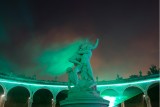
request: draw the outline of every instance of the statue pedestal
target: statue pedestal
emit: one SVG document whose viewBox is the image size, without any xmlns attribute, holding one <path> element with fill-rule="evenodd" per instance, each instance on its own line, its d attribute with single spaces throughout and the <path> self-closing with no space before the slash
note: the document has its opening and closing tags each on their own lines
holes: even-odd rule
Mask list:
<svg viewBox="0 0 160 107">
<path fill-rule="evenodd" d="M 68 95 L 68 97 L 64 100 L 60 102 L 60 107 L 108 107 L 109 105 L 109 101 L 105 100 L 99 96 L 99 94 L 95 91 L 74 91 L 76 92 L 72 91 L 74 92 L 69 92 Z"/>
</svg>

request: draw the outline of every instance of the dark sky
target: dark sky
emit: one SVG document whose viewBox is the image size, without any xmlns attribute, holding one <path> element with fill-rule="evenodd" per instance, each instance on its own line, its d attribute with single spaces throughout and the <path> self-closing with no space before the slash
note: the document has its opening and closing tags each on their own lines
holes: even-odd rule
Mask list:
<svg viewBox="0 0 160 107">
<path fill-rule="evenodd" d="M 63 66 L 65 61 L 67 56 L 72 53 L 71 48 L 79 39 L 90 38 L 90 40 L 94 42 L 98 37 L 100 41 L 98 48 L 94 50 L 91 62 L 93 69 L 94 75 L 99 77 L 100 80 L 108 80 L 115 79 L 117 74 L 125 78 L 133 74 L 138 74 L 139 70 L 141 70 L 145 76 L 149 68 L 153 64 L 158 66 L 159 56 L 159 37 L 158 33 L 159 25 L 159 5 L 158 0 L 83 0 L 59 0 L 55 1 L 51 0 L 9 0 L 5 2 L 0 2 L 0 7 L 0 72 L 13 72 L 19 74 L 23 74 L 31 76 L 36 74 L 38 79 L 53 79 L 55 75 L 60 75 L 59 80 L 65 80 L 65 71 L 57 71 L 61 68 L 66 68 Z"/>
</svg>

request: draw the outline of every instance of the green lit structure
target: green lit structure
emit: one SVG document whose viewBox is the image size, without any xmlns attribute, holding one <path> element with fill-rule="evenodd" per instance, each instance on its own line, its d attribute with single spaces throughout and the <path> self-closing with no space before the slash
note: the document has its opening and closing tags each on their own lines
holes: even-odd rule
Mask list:
<svg viewBox="0 0 160 107">
<path fill-rule="evenodd" d="M 141 89 L 144 94 L 145 97 L 148 97 L 147 92 L 147 91 L 151 85 L 155 84 L 160 82 L 160 78 L 159 75 L 154 75 L 152 76 L 148 76 L 135 79 L 131 80 L 130 79 L 126 79 L 122 81 L 118 81 L 116 80 L 112 81 L 108 81 L 104 82 L 102 81 L 98 82 L 97 88 L 100 92 L 102 97 L 103 97 L 110 100 L 113 104 L 111 105 L 122 104 L 122 107 L 126 107 L 124 105 L 124 101 L 136 95 L 132 95 L 127 97 L 123 95 L 124 92 L 127 88 L 132 87 L 136 87 L 140 89 Z M 56 99 L 55 99 L 58 93 L 63 90 L 68 90 L 68 88 L 67 83 L 57 82 L 50 82 L 31 80 L 27 80 L 23 79 L 19 80 L 15 78 L 0 75 L 0 84 L 3 88 L 4 90 L 4 94 L 0 96 L 2 101 L 2 96 L 4 102 L 7 100 L 7 96 L 8 92 L 14 88 L 14 87 L 21 86 L 26 88 L 30 93 L 30 97 L 28 101 L 28 107 L 31 107 L 31 105 L 33 102 L 33 96 L 35 92 L 41 89 L 46 89 L 50 91 L 53 94 L 54 100 L 53 99 L 54 103 Z M 118 94 L 115 96 L 109 96 L 104 93 L 106 90 L 110 90 L 110 89 L 115 91 Z M 151 107 L 148 100 L 148 104 L 147 107 Z M 5 103 L 2 103 L 0 104 L 2 105 Z M 24 81 L 28 81 L 29 82 L 24 82 Z"/>
<path fill-rule="evenodd" d="M 103 99 L 100 95 L 99 91 L 97 89 L 97 84 L 94 78 L 94 76 L 91 64 L 90 65 L 90 61 L 92 56 L 92 51 L 97 48 L 97 47 L 99 43 L 99 39 L 97 39 L 95 43 L 93 43 L 87 40 L 83 41 L 78 47 L 76 52 L 75 52 L 73 56 L 70 57 L 68 61 L 71 63 L 73 63 L 74 66 L 70 67 L 67 68 L 68 78 L 68 83 L 71 83 L 75 86 L 71 88 L 69 84 L 68 86 L 69 90 L 68 92 L 68 96 L 65 99 L 60 102 L 60 107 L 98 107 L 108 107 L 109 105 L 109 100 Z"/>
<path fill-rule="evenodd" d="M 100 93 L 100 96 L 104 98 L 105 99 L 110 101 L 109 107 L 113 107 L 112 106 L 116 107 L 116 105 L 121 104 L 121 107 L 125 107 L 124 101 L 133 97 L 140 93 L 139 92 L 135 92 L 131 93 L 126 96 L 124 93 L 128 87 L 136 87 L 141 90 L 141 91 L 144 95 L 145 100 L 147 105 L 147 107 L 151 107 L 151 104 L 150 99 L 147 93 L 148 90 L 151 85 L 160 82 L 160 78 L 159 75 L 152 75 L 150 76 L 143 76 L 138 78 L 132 79 L 126 79 L 110 81 L 101 81 L 97 82 L 97 89 Z M 52 107 L 54 107 L 55 101 L 56 101 L 56 97 L 58 94 L 60 92 L 64 90 L 69 90 L 68 87 L 68 83 L 66 82 L 53 82 L 28 79 L 23 78 L 19 78 L 2 75 L 0 75 L 0 84 L 3 88 L 4 92 L 0 97 L 0 107 L 4 107 L 5 103 L 6 100 L 7 102 L 7 96 L 10 91 L 14 88 L 18 86 L 24 87 L 25 88 L 29 91 L 28 106 L 28 107 L 32 107 L 33 99 L 34 94 L 39 90 L 41 89 L 45 89 L 49 90 L 52 94 L 53 96 L 52 103 Z M 63 65 L 66 66 L 64 67 L 60 67 L 64 70 L 60 69 L 61 71 L 65 71 L 64 69 L 65 67 L 74 65 L 72 64 Z M 48 59 L 45 57 L 41 59 L 40 57 L 40 62 L 45 63 L 43 59 Z M 57 69 L 56 68 L 52 68 L 52 69 L 48 69 L 48 72 L 53 69 Z M 71 47 L 71 49 L 76 48 L 76 44 L 75 47 Z M 65 58 L 68 59 L 68 56 Z M 47 54 L 48 55 L 43 55 L 45 56 L 49 55 Z M 62 51 L 63 55 L 65 52 L 63 53 Z M 92 76 L 91 72 L 89 75 L 91 74 Z M 89 79 L 92 80 L 92 78 Z M 81 85 L 81 83 L 78 84 Z"/>
</svg>

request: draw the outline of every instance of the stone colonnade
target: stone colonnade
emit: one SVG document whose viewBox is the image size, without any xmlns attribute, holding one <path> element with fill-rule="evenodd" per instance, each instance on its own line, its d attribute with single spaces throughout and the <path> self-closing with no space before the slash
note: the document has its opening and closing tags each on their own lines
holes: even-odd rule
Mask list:
<svg viewBox="0 0 160 107">
<path fill-rule="evenodd" d="M 1 95 L 0 98 L 0 107 L 4 107 L 5 103 L 7 100 L 7 95 L 3 94 L 5 95 Z M 147 106 L 148 107 L 152 107 L 151 104 L 150 98 L 145 90 L 144 95 L 145 96 L 143 96 L 146 102 Z M 28 100 L 28 107 L 32 107 L 33 99 L 33 97 L 29 97 Z M 52 106 L 50 107 L 55 107 L 56 101 L 57 100 L 52 99 L 52 104 L 51 102 Z M 125 107 L 125 102 L 122 102 L 121 105 L 121 107 Z"/>
<path fill-rule="evenodd" d="M 9 91 L 13 88 L 17 86 L 20 86 L 28 89 L 30 96 L 28 99 L 28 107 L 32 107 L 33 101 L 33 96 L 35 92 L 41 89 L 45 89 L 49 90 L 52 94 L 54 99 L 50 99 L 52 100 L 52 107 L 56 107 L 55 106 L 56 99 L 55 99 L 59 92 L 63 90 L 68 90 L 68 89 L 67 85 L 63 85 L 61 82 L 61 85 L 53 85 L 37 84 L 25 83 L 21 82 L 17 83 L 18 82 L 12 82 L 4 81 L 4 79 L 0 80 L 0 84 L 2 87 L 4 91 L 4 94 L 0 96 L 0 107 L 4 107 L 5 103 L 7 100 L 7 95 Z M 115 85 L 106 86 L 104 85 L 102 86 L 98 85 L 97 88 L 100 92 L 101 94 L 104 90 L 109 89 L 113 89 L 121 95 L 123 96 L 123 93 L 126 88 L 131 87 L 136 87 L 141 89 L 144 94 L 144 97 L 143 95 L 145 102 L 146 100 L 147 107 L 152 107 L 151 105 L 151 101 L 147 93 L 148 90 L 151 85 L 155 83 L 159 83 L 160 79 L 153 80 L 152 78 L 152 81 L 149 82 L 141 81 L 141 83 L 137 84 L 127 85 L 122 85 L 124 86 L 119 85 L 115 86 Z M 121 105 L 121 107 L 125 107 L 125 102 L 122 102 Z"/>
<path fill-rule="evenodd" d="M 7 102 L 7 97 L 3 95 L 0 97 L 0 107 L 4 107 L 6 100 Z M 32 98 L 28 98 L 28 107 L 32 107 L 33 101 L 33 99 Z M 53 98 L 52 100 L 52 101 L 51 105 L 52 103 L 51 107 L 55 107 L 56 102 Z"/>
</svg>

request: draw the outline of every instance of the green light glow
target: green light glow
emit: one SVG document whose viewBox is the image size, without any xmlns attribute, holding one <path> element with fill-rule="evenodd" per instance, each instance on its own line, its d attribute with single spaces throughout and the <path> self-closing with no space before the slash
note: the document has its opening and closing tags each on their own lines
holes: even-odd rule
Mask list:
<svg viewBox="0 0 160 107">
<path fill-rule="evenodd" d="M 122 103 L 123 102 L 133 97 L 142 93 L 142 92 L 139 88 L 139 90 L 126 91 L 125 89 L 125 94 L 124 92 L 123 96 L 118 96 L 118 93 L 111 89 L 111 90 L 109 89 L 107 90 L 106 90 L 103 92 L 102 92 L 101 96 L 105 99 L 110 101 L 110 106 L 108 107 L 112 107 Z M 160 78 L 155 78 L 157 79 L 143 80 L 136 82 L 123 83 L 119 84 L 120 83 L 107 85 L 98 85 L 98 87 L 114 86 L 115 86 L 119 87 L 117 86 L 133 85 L 137 84 L 146 83 L 158 81 L 160 81 Z"/>
<path fill-rule="evenodd" d="M 118 96 L 118 94 L 115 94 L 118 92 L 114 92 L 113 90 L 110 92 L 106 91 L 102 92 L 101 96 L 105 99 L 110 101 L 110 106 L 108 107 L 112 107 L 122 103 L 123 102 L 137 95 L 142 93 L 143 92 L 136 90 L 138 91 L 134 90 L 130 91 L 125 91 L 124 95 L 122 96 Z M 60 88 L 68 88 L 68 86 L 66 85 L 55 85 L 51 84 L 49 85 L 43 84 L 31 83 L 21 82 L 9 80 L 4 79 L 0 79 L 0 82 L 3 83 L 9 83 L 13 85 L 15 84 L 24 85 L 29 85 L 39 87 L 45 87 Z M 146 80 L 142 80 L 137 82 L 123 83 L 120 84 L 116 83 L 118 84 L 102 85 L 98 85 L 97 87 L 113 86 L 121 86 L 135 84 L 146 83 L 151 82 L 160 81 L 160 78 L 156 78 L 154 79 Z"/>
<path fill-rule="evenodd" d="M 98 87 L 102 87 L 111 86 L 122 86 L 129 85 L 138 84 L 151 82 L 158 81 L 160 81 L 160 78 L 153 78 L 155 79 L 145 80 L 144 80 L 136 82 L 132 82 L 124 83 L 110 84 L 106 85 L 108 84 L 104 85 L 98 85 Z"/>
<path fill-rule="evenodd" d="M 110 101 L 109 106 L 109 107 L 113 107 L 115 104 L 116 97 L 107 96 L 103 96 L 103 99 L 108 100 Z"/>
<path fill-rule="evenodd" d="M 106 95 L 101 95 L 101 97 L 103 97 L 105 99 L 110 101 L 109 107 L 112 107 L 122 103 L 123 102 L 141 93 L 137 93 L 135 94 L 130 94 L 130 96 L 126 95 L 128 96 L 125 95 L 121 96 L 106 96 L 108 95 L 104 96 Z"/>
<path fill-rule="evenodd" d="M 105 99 L 110 101 L 110 103 L 109 107 L 113 107 L 113 106 L 117 105 L 122 102 L 122 96 L 120 99 L 117 92 L 112 89 L 107 89 L 101 93 L 101 97 L 103 97 Z"/>
<path fill-rule="evenodd" d="M 51 85 L 53 84 L 49 85 L 47 85 L 43 84 L 45 85 L 39 84 L 34 84 L 36 83 L 33 84 L 31 83 L 19 82 L 7 80 L 0 80 L 0 82 L 7 83 L 16 84 L 25 85 L 29 85 L 41 87 L 51 87 L 55 88 L 59 87 L 64 88 L 68 88 L 68 86 L 62 85 Z"/>
<path fill-rule="evenodd" d="M 56 47 L 51 47 L 43 51 L 41 55 L 37 58 L 37 62 L 39 63 L 42 70 L 42 74 L 47 73 L 47 74 L 58 75 L 64 74 L 66 72 L 66 68 L 69 67 L 73 66 L 74 65 L 67 60 L 77 51 L 79 46 L 81 42 L 81 40 L 77 41 L 76 41 L 70 44 L 62 45 L 64 46 L 59 45 Z"/>
<path fill-rule="evenodd" d="M 138 89 L 140 88 L 131 87 L 133 86 L 129 87 L 128 87 L 124 92 L 122 96 L 118 96 L 118 93 L 112 89 L 107 89 L 101 93 L 101 96 L 105 99 L 110 101 L 110 107 L 112 107 L 122 103 L 123 102 L 136 96 L 140 94 L 142 94 L 142 99 L 143 97 L 143 96 L 142 92 L 143 94 L 142 90 Z M 143 83 L 148 82 L 150 81 L 143 81 Z M 136 82 L 135 82 L 131 82 L 134 83 L 135 86 Z M 158 80 L 160 79 L 156 79 L 154 80 Z M 136 89 L 133 89 L 134 88 Z"/>
<path fill-rule="evenodd" d="M 0 82 L 4 83 L 2 82 L 7 83 L 16 84 L 29 85 L 37 86 L 41 86 L 54 87 L 54 88 L 59 87 L 63 87 L 67 88 L 67 86 L 63 85 L 53 85 L 55 84 L 47 85 L 43 84 L 42 86 L 42 84 L 30 83 L 23 82 L 19 82 L 8 80 L 1 79 Z M 149 82 L 160 81 L 160 78 L 155 78 L 157 79 L 145 80 L 137 82 L 124 83 L 118 84 L 102 85 L 98 85 L 97 87 L 101 87 L 110 86 L 119 86 L 128 85 L 133 84 L 131 85 L 136 84 L 145 83 Z"/>
</svg>

